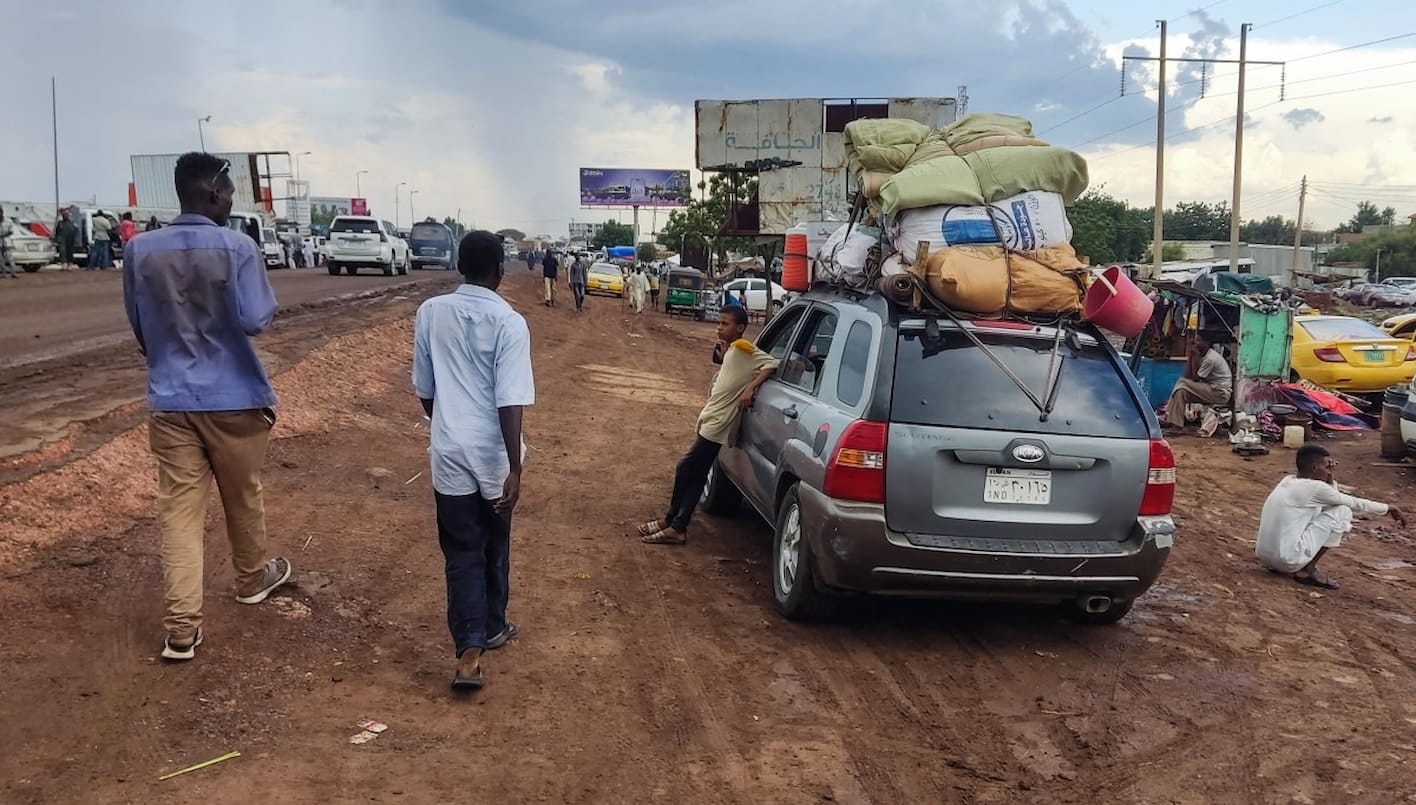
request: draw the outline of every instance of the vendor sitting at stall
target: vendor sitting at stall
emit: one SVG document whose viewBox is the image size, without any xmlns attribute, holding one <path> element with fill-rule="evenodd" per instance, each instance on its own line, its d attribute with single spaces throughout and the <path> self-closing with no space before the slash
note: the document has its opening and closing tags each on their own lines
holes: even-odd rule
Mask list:
<svg viewBox="0 0 1416 805">
<path fill-rule="evenodd" d="M 1404 526 L 1407 521 L 1398 507 L 1345 494 L 1334 482 L 1332 460 L 1327 449 L 1319 445 L 1307 444 L 1297 450 L 1297 475 L 1284 477 L 1267 499 L 1262 510 L 1255 551 L 1259 560 L 1276 573 L 1288 574 L 1301 583 L 1336 590 L 1338 583 L 1318 570 L 1317 562 L 1329 549 L 1340 545 L 1343 535 L 1351 529 L 1353 514 L 1385 514 Z"/>
<path fill-rule="evenodd" d="M 1196 333 L 1183 377 L 1178 381 L 1165 407 L 1165 424 L 1171 428 L 1182 429 L 1187 425 L 1186 414 L 1188 404 L 1225 405 L 1229 402 L 1232 390 L 1232 372 L 1227 361 L 1207 334 Z"/>
</svg>

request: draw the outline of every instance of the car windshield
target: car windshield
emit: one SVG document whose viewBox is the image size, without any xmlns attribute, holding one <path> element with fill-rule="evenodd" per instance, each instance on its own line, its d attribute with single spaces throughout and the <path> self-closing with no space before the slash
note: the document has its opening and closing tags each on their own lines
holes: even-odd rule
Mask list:
<svg viewBox="0 0 1416 805">
<path fill-rule="evenodd" d="M 1120 438 L 1145 438 L 1149 435 L 1145 416 L 1118 365 L 1101 346 L 1075 338 L 1065 339 L 1059 347 L 1060 371 L 1052 413 L 1045 422 L 1023 392 L 991 359 L 959 330 L 943 330 L 932 340 L 923 329 L 901 329 L 898 345 L 891 418 L 895 422 L 946 427 Z M 979 332 L 980 339 L 1036 396 L 1044 396 L 1054 339 L 1033 336 Z"/>
<path fill-rule="evenodd" d="M 276 233 L 272 230 L 262 230 L 262 236 L 264 243 L 273 244 L 276 242 Z"/>
<path fill-rule="evenodd" d="M 379 232 L 379 226 L 377 222 L 371 219 L 338 218 L 332 224 L 329 230 L 333 233 L 356 233 L 375 234 Z"/>
<path fill-rule="evenodd" d="M 451 241 L 450 232 L 442 225 L 434 223 L 420 223 L 413 226 L 410 233 L 410 239 L 415 241 L 445 244 Z"/>
<path fill-rule="evenodd" d="M 605 275 L 611 275 L 615 277 L 622 277 L 621 271 L 614 265 L 598 263 L 591 266 L 589 273 Z"/>
<path fill-rule="evenodd" d="M 1348 317 L 1329 318 L 1300 321 L 1300 326 L 1316 341 L 1340 341 L 1358 339 L 1388 339 L 1389 335 L 1374 325 L 1362 320 Z"/>
</svg>

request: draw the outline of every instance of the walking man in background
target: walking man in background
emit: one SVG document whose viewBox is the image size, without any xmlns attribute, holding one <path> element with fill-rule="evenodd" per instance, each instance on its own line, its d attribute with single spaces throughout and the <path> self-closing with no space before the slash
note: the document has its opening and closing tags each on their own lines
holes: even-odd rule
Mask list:
<svg viewBox="0 0 1416 805">
<path fill-rule="evenodd" d="M 658 266 L 650 266 L 647 270 L 648 287 L 652 309 L 656 311 L 659 309 L 660 277 Z"/>
<path fill-rule="evenodd" d="M 261 473 L 274 420 L 275 394 L 249 338 L 269 327 L 277 308 L 258 245 L 245 235 L 225 228 L 235 188 L 229 175 L 230 163 L 207 153 L 187 153 L 177 160 L 174 182 L 182 212 L 171 225 L 131 243 L 123 271 L 124 300 L 128 318 L 148 367 L 149 439 L 158 464 L 158 504 L 166 596 L 165 641 L 161 656 L 171 660 L 191 660 L 203 639 L 202 620 L 205 513 L 210 486 L 214 477 L 222 500 L 240 604 L 258 604 L 291 578 L 292 566 L 285 558 L 268 559 Z"/>
<path fill-rule="evenodd" d="M 56 225 L 54 239 L 61 265 L 66 270 L 74 268 L 74 255 L 77 250 L 79 232 L 77 227 L 71 219 L 70 209 L 63 209 Z"/>
<path fill-rule="evenodd" d="M 0 209 L 0 277 L 9 277 L 13 278 L 18 276 L 13 256 L 13 224 L 4 217 L 3 209 Z"/>
<path fill-rule="evenodd" d="M 696 439 L 678 464 L 667 516 L 645 523 L 637 529 L 642 541 L 649 544 L 682 545 L 687 542 L 687 529 L 711 469 L 722 447 L 735 445 L 742 412 L 751 407 L 757 391 L 772 375 L 778 364 L 776 359 L 743 338 L 748 322 L 747 310 L 739 305 L 723 308 L 720 314 L 713 360 L 720 368 L 713 382 L 709 397 L 698 418 Z"/>
<path fill-rule="evenodd" d="M 312 268 L 317 266 L 315 254 L 314 241 L 314 237 L 305 237 L 302 242 L 302 248 L 305 266 Z"/>
<path fill-rule="evenodd" d="M 582 312 L 588 283 L 588 267 L 583 256 L 577 254 L 569 270 L 569 281 L 577 312 Z"/>
<path fill-rule="evenodd" d="M 462 239 L 457 260 L 465 283 L 453 292 L 429 299 L 420 306 L 415 321 L 413 385 L 425 413 L 431 418 L 429 450 L 440 546 L 444 554 L 448 599 L 448 623 L 458 659 L 452 682 L 454 689 L 475 690 L 483 686 L 482 652 L 499 648 L 519 632 L 506 618 L 509 590 L 509 555 L 512 515 L 519 499 L 524 445 L 522 438 L 523 408 L 535 403 L 529 331 L 525 321 L 496 291 L 504 275 L 501 238 L 487 231 L 474 231 Z"/>
<path fill-rule="evenodd" d="M 1387 515 L 1403 526 L 1407 523 L 1403 512 L 1394 506 L 1345 494 L 1335 482 L 1333 475 L 1334 464 L 1327 449 L 1318 444 L 1306 444 L 1296 452 L 1297 474 L 1283 478 L 1267 499 L 1262 510 L 1255 553 L 1262 563 L 1275 572 L 1291 575 L 1298 583 L 1329 589 L 1337 589 L 1339 583 L 1317 569 L 1317 562 L 1327 551 L 1340 545 L 1344 534 L 1352 529 L 1354 514 Z"/>
<path fill-rule="evenodd" d="M 547 250 L 542 262 L 544 283 L 545 303 L 546 307 L 553 307 L 554 303 L 559 264 L 553 251 Z"/>
<path fill-rule="evenodd" d="M 106 270 L 111 264 L 111 241 L 113 225 L 111 220 L 100 210 L 91 216 L 91 225 L 92 229 L 88 269 Z"/>
</svg>

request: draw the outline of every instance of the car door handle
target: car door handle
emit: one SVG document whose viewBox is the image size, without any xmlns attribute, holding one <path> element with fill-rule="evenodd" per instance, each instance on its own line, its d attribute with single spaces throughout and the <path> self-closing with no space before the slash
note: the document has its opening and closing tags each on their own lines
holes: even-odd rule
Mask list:
<svg viewBox="0 0 1416 805">
<path fill-rule="evenodd" d="M 799 417 L 800 413 L 795 405 L 791 405 L 786 408 L 781 410 L 782 415 L 787 419 L 794 420 Z"/>
</svg>

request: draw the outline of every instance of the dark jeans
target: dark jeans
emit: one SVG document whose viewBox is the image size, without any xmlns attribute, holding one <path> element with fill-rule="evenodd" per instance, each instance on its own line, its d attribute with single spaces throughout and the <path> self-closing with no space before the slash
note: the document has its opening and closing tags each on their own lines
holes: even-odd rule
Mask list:
<svg viewBox="0 0 1416 805">
<path fill-rule="evenodd" d="M 691 519 L 705 486 L 708 475 L 722 446 L 699 435 L 677 465 L 674 486 L 668 513 L 665 520 L 668 526 L 681 532 L 686 532 Z"/>
<path fill-rule="evenodd" d="M 487 638 L 501 632 L 506 626 L 505 614 L 509 593 L 509 559 L 511 516 L 494 512 L 493 503 L 478 495 L 450 496 L 434 492 L 440 545 L 444 554 L 448 601 L 448 625 L 458 657 L 468 648 L 485 649 Z"/>
<path fill-rule="evenodd" d="M 652 288 L 649 292 L 651 299 L 651 307 L 657 311 L 659 303 L 659 297 L 660 291 Z"/>
<path fill-rule="evenodd" d="M 107 269 L 112 264 L 111 251 L 111 241 L 105 240 L 92 241 L 90 248 L 89 261 L 89 268 Z"/>
<path fill-rule="evenodd" d="M 576 310 L 583 310 L 583 304 L 586 294 L 586 286 L 583 284 L 572 283 L 571 287 L 575 300 Z"/>
</svg>

